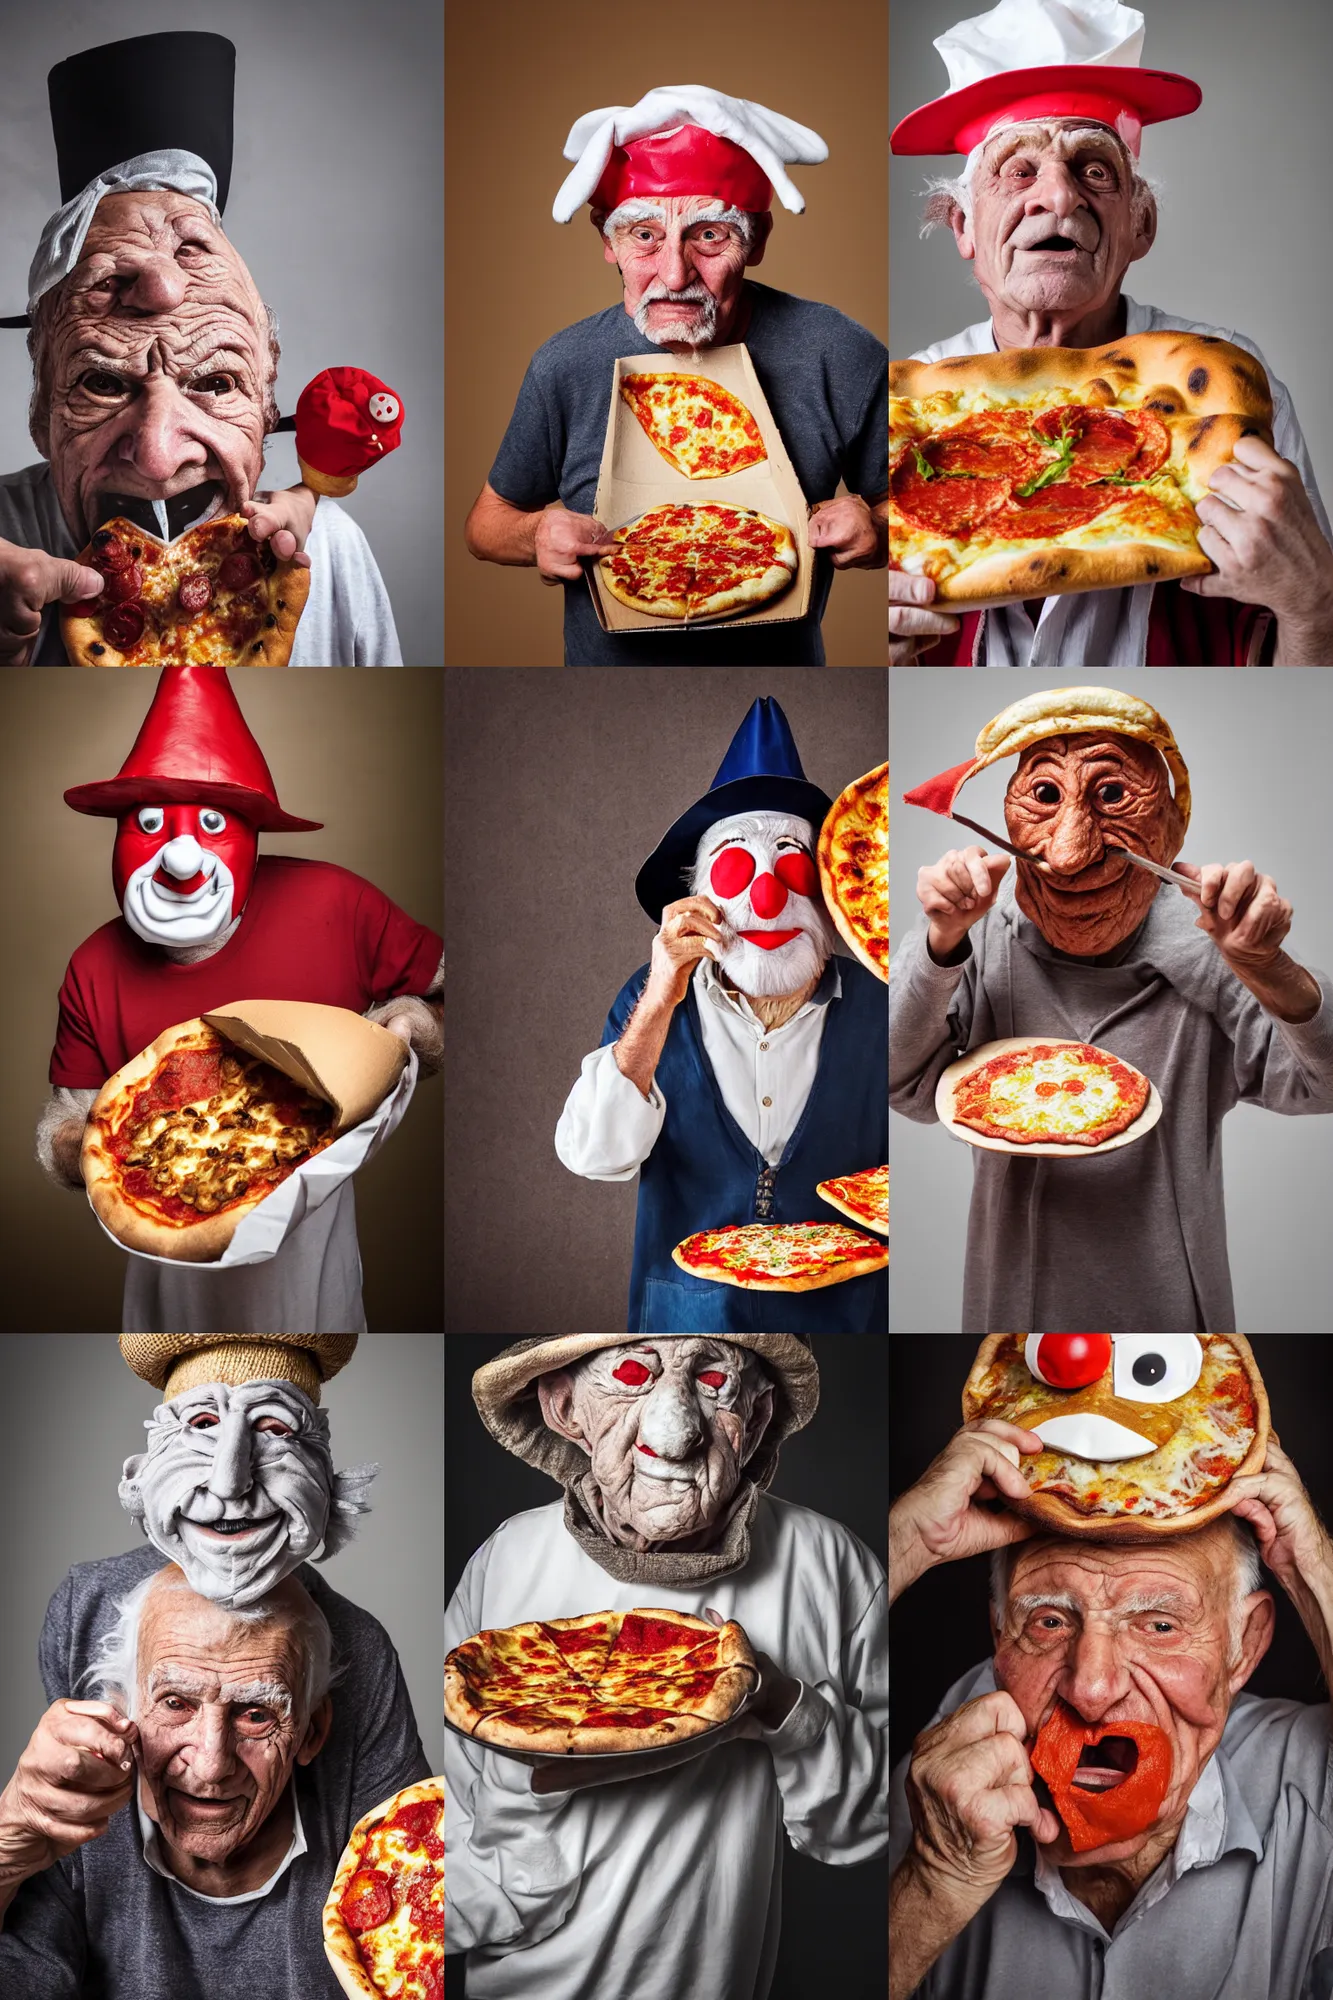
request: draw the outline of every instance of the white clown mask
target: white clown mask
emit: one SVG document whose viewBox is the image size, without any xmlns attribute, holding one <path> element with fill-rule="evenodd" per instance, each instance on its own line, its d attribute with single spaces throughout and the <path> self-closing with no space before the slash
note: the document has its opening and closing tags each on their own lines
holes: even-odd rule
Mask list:
<svg viewBox="0 0 1333 2000">
<path fill-rule="evenodd" d="M 379 1467 L 365 1464 L 334 1474 L 327 1415 L 290 1381 L 267 1381 L 231 1386 L 219 1383 L 198 1385 L 157 1408 L 146 1424 L 148 1451 L 126 1459 L 118 1496 L 154 1545 L 181 1568 L 194 1592 L 216 1602 L 242 1607 L 263 1597 L 303 1562 L 327 1560 L 354 1536 L 358 1516 L 369 1511 L 368 1489 Z"/>
<path fill-rule="evenodd" d="M 746 995 L 773 997 L 797 993 L 818 977 L 836 945 L 833 930 L 822 900 L 814 854 L 814 832 L 809 821 L 777 811 L 743 813 L 715 822 L 700 839 L 691 878 L 691 894 L 710 898 L 720 911 L 724 936 L 717 963 L 737 988 Z"/>
</svg>

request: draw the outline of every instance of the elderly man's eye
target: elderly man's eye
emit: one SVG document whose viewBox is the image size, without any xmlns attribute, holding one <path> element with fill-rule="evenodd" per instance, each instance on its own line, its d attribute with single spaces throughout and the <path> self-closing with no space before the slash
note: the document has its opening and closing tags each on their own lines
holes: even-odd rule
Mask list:
<svg viewBox="0 0 1333 2000">
<path fill-rule="evenodd" d="M 651 1372 L 644 1364 L 632 1359 L 625 1359 L 613 1371 L 613 1377 L 627 1386 L 641 1386 L 651 1379 Z"/>
<path fill-rule="evenodd" d="M 124 396 L 129 391 L 125 380 L 105 370 L 88 370 L 80 378 L 81 385 L 92 395 L 105 398 Z"/>
<path fill-rule="evenodd" d="M 232 375 L 225 372 L 217 372 L 195 382 L 191 385 L 195 392 L 213 395 L 225 395 L 233 392 L 238 386 L 236 378 Z"/>
<path fill-rule="evenodd" d="M 255 1427 L 259 1431 L 286 1437 L 293 1435 L 291 1427 L 276 1418 L 264 1417 L 259 1420 Z"/>
<path fill-rule="evenodd" d="M 725 1372 L 714 1370 L 708 1370 L 700 1373 L 697 1379 L 702 1383 L 716 1391 L 725 1385 L 727 1378 Z"/>
<path fill-rule="evenodd" d="M 1048 780 L 1036 784 L 1033 789 L 1033 797 L 1042 804 L 1051 805 L 1059 803 L 1061 795 L 1058 786 Z"/>
<path fill-rule="evenodd" d="M 1106 805 L 1113 805 L 1122 802 L 1125 797 L 1125 786 L 1120 781 L 1111 781 L 1099 787 L 1098 796 L 1101 802 Z"/>
</svg>

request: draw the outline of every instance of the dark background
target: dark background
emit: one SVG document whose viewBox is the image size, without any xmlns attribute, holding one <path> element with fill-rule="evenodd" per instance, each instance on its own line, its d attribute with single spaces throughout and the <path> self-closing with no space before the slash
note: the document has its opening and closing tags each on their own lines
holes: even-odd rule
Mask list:
<svg viewBox="0 0 1333 2000">
<path fill-rule="evenodd" d="M 809 1426 L 786 1441 L 770 1492 L 840 1521 L 884 1559 L 887 1509 L 888 1339 L 877 1335 L 816 1336 L 814 1348 L 821 1370 L 819 1409 Z M 770 2000 L 809 2000 L 823 1991 L 850 2000 L 871 2000 L 887 1990 L 887 1864 L 879 1861 L 841 1869 L 812 1860 L 787 1847 L 783 1857 L 781 1945 Z M 471 1378 L 476 1369 L 502 1352 L 509 1342 L 474 1336 L 448 1336 L 445 1341 L 445 1600 L 450 1601 L 469 1558 L 509 1516 L 560 1499 L 556 1483 L 502 1448 L 484 1427 L 472 1401 Z M 460 2000 L 459 1960 L 450 1959 L 449 2000 Z M 679 2000 L 732 2000 L 730 1995 L 681 1995 Z"/>
<path fill-rule="evenodd" d="M 899 1599 L 890 1615 L 892 1711 L 891 1752 L 894 1763 L 907 1752 L 953 1682 L 992 1653 L 988 1621 L 989 1555 L 932 1568 Z M 890 1458 L 894 1499 L 915 1481 L 963 1423 L 960 1396 L 978 1344 L 973 1336 L 890 1336 Z M 1266 1335 L 1250 1337 L 1270 1401 L 1272 1424 L 1324 1520 L 1333 1519 L 1333 1469 L 1327 1444 L 1329 1385 L 1333 1375 L 1333 1338 L 1323 1335 Z M 1313 1648 L 1285 1591 L 1265 1568 L 1261 1583 L 1275 1598 L 1277 1621 L 1273 1644 L 1246 1687 L 1258 1696 L 1314 1703 L 1328 1700 Z"/>
<path fill-rule="evenodd" d="M 638 1182 L 602 1183 L 576 1178 L 555 1156 L 554 1133 L 563 1104 L 623 982 L 648 960 L 655 929 L 633 896 L 636 872 L 669 825 L 708 789 L 735 732 L 756 696 L 774 695 L 785 710 L 808 778 L 833 796 L 888 755 L 887 673 L 794 669 L 582 669 L 551 676 L 539 670 L 452 669 L 445 676 L 448 1022 L 446 1069 L 446 1333 L 608 1331 L 624 1326 Z"/>
</svg>

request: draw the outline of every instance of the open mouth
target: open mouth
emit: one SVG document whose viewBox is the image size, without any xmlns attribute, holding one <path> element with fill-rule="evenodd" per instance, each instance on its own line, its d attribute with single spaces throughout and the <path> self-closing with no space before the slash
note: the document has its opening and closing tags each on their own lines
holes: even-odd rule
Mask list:
<svg viewBox="0 0 1333 2000">
<path fill-rule="evenodd" d="M 1081 246 L 1058 235 L 1051 235 L 1034 245 L 1027 246 L 1025 254 L 1034 255 L 1053 255 L 1067 257 L 1083 254 Z"/>
<path fill-rule="evenodd" d="M 224 1819 L 234 1814 L 238 1806 L 243 1806 L 245 1802 L 241 1797 L 219 1799 L 203 1798 L 170 1787 L 172 1800 L 177 1811 L 183 1809 L 190 1814 L 207 1818 Z"/>
<path fill-rule="evenodd" d="M 1108 1733 L 1096 1745 L 1084 1745 L 1071 1783 L 1074 1788 L 1101 1792 L 1113 1789 L 1133 1775 L 1138 1763 L 1138 1746 L 1131 1738 Z"/>
</svg>

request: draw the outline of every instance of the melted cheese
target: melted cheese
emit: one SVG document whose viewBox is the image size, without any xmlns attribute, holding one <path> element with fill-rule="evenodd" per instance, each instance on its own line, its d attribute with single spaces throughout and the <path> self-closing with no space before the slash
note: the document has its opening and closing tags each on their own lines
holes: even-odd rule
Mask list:
<svg viewBox="0 0 1333 2000">
<path fill-rule="evenodd" d="M 411 1904 L 396 1888 L 394 1913 L 385 1923 L 357 1935 L 357 1945 L 368 1975 L 387 2000 L 427 2000 L 427 1974 L 430 1968 L 441 1968 L 443 1954 L 444 1900 L 443 1864 L 425 1857 L 420 1847 L 412 1844 L 403 1828 L 383 1825 L 373 1831 L 362 1859 L 362 1866 L 382 1871 L 397 1883 L 407 1884 L 410 1880 L 424 1875 L 430 1878 L 428 1934 L 418 1935 Z"/>
<path fill-rule="evenodd" d="M 1105 1122 L 1116 1110 L 1119 1100 L 1116 1082 L 1104 1069 L 1084 1069 L 1080 1061 L 1063 1052 L 1056 1057 L 1039 1060 L 997 1080 L 991 1087 L 991 1117 L 1021 1131 L 1044 1130 L 1057 1134 L 1082 1133 Z M 1073 1095 L 1061 1086 L 1076 1074 L 1084 1087 Z M 1039 1094 L 1038 1085 L 1059 1085 L 1054 1094 Z"/>
</svg>

